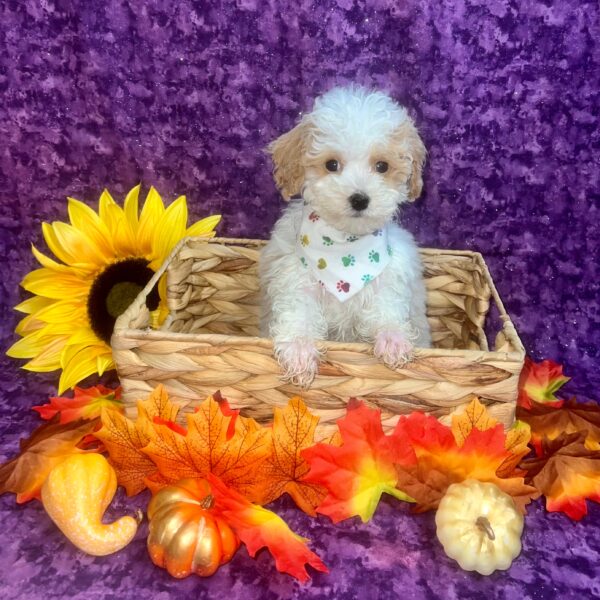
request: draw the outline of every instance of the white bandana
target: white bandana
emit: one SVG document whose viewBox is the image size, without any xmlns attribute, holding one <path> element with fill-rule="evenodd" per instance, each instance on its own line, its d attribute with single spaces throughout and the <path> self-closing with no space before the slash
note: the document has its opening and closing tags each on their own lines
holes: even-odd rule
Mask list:
<svg viewBox="0 0 600 600">
<path fill-rule="evenodd" d="M 310 269 L 321 285 L 342 302 L 346 301 L 372 281 L 383 271 L 388 264 L 392 255 L 392 249 L 389 243 L 387 228 L 379 229 L 371 233 L 359 236 L 342 232 L 330 226 L 314 211 L 305 205 L 297 245 L 299 258 L 304 267 Z"/>
</svg>

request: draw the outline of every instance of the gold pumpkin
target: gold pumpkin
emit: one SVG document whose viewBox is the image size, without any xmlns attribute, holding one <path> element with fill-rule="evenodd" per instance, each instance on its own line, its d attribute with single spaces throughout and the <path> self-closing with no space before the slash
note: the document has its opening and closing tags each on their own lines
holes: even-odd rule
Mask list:
<svg viewBox="0 0 600 600">
<path fill-rule="evenodd" d="M 69 540 L 82 551 L 95 556 L 104 556 L 115 552 L 126 546 L 134 537 L 141 519 L 141 512 L 136 519 L 130 516 L 125 516 L 110 524 L 102 524 L 102 517 L 113 497 L 117 487 L 117 478 L 114 470 L 100 453 L 74 454 L 52 469 L 42 487 L 41 492 L 42 503 L 47 513 Z"/>
<path fill-rule="evenodd" d="M 524 521 L 523 516 L 517 509 L 512 498 L 494 484 L 471 480 L 452 484 L 441 501 L 436 514 L 437 537 L 442 544 L 447 555 L 457 561 L 462 569 L 469 571 L 476 571 L 483 575 L 488 575 L 497 570 L 507 570 L 521 551 L 521 537 Z"/>
<path fill-rule="evenodd" d="M 159 491 L 152 499 L 148 507 L 149 533 L 147 544 L 151 559 L 157 566 L 165 568 L 173 577 L 182 578 L 194 573 L 201 576 L 210 576 L 223 564 L 230 560 L 240 545 L 239 539 L 226 522 L 212 514 L 210 510 L 213 504 L 209 482 L 204 480 L 184 479 Z"/>
</svg>

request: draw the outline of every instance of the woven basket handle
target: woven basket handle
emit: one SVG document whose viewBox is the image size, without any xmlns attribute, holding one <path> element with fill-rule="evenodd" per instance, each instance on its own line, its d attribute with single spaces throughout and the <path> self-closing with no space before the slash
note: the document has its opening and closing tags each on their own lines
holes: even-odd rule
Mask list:
<svg viewBox="0 0 600 600">
<path fill-rule="evenodd" d="M 130 305 L 117 319 L 115 325 L 113 334 L 118 331 L 122 331 L 128 329 L 142 329 L 150 327 L 150 312 L 146 305 L 147 298 L 154 288 L 158 285 L 159 281 L 176 255 L 180 252 L 181 248 L 187 244 L 190 238 L 186 237 L 181 240 L 174 248 L 168 257 Z"/>
<path fill-rule="evenodd" d="M 493 299 L 499 311 L 499 317 L 502 322 L 502 329 L 496 334 L 494 350 L 500 352 L 517 352 L 525 354 L 525 350 L 523 346 L 512 322 L 497 291 L 488 268 L 482 256 L 480 262 L 482 269 L 482 273 L 488 284 Z"/>
</svg>

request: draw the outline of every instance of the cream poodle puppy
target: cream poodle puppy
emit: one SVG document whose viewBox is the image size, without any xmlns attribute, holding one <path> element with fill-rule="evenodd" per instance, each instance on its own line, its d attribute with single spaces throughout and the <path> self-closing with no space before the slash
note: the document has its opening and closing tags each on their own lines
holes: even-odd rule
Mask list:
<svg viewBox="0 0 600 600">
<path fill-rule="evenodd" d="M 399 205 L 418 198 L 422 187 L 422 171 L 426 150 L 407 111 L 384 93 L 358 87 L 334 88 L 315 101 L 313 112 L 304 115 L 299 124 L 270 144 L 276 183 L 289 205 L 274 227 L 271 238 L 261 254 L 260 267 L 261 290 L 264 296 L 261 322 L 263 334 L 273 338 L 275 354 L 282 368 L 285 380 L 304 387 L 309 386 L 317 372 L 320 358 L 319 341 L 326 340 L 366 342 L 373 344 L 373 354 L 392 369 L 411 361 L 414 346 L 429 347 L 431 342 L 426 313 L 426 296 L 419 253 L 411 234 L 398 226 L 395 220 Z"/>
</svg>

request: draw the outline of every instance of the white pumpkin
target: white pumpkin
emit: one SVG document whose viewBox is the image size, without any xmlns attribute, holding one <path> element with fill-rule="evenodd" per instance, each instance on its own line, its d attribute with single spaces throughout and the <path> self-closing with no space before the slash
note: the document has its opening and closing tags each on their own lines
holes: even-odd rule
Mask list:
<svg viewBox="0 0 600 600">
<path fill-rule="evenodd" d="M 438 537 L 447 555 L 457 561 L 462 569 L 488 575 L 497 570 L 507 570 L 521 551 L 521 537 L 524 519 L 516 507 L 512 498 L 495 485 L 474 480 L 467 480 L 461 483 L 452 484 L 441 501 L 435 517 Z"/>
</svg>

